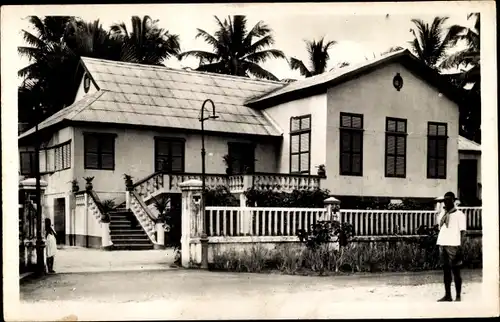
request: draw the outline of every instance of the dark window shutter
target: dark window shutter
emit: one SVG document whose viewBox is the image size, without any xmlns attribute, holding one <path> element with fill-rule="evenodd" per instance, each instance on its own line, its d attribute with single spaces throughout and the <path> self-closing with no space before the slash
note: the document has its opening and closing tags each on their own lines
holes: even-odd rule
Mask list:
<svg viewBox="0 0 500 322">
<path fill-rule="evenodd" d="M 341 172 L 344 173 L 349 173 L 351 170 L 350 164 L 351 162 L 351 157 L 349 153 L 342 153 L 341 156 Z"/>
<path fill-rule="evenodd" d="M 397 138 L 397 155 L 403 155 L 404 157 L 405 151 L 405 137 L 400 136 L 398 137 Z"/>
<path fill-rule="evenodd" d="M 353 154 L 352 157 L 352 171 L 354 174 L 358 174 L 361 173 L 361 164 L 362 160 L 361 159 L 361 155 L 359 154 Z"/>
<path fill-rule="evenodd" d="M 342 131 L 341 134 L 341 143 L 342 149 L 341 147 L 342 152 L 350 152 L 351 150 L 351 134 L 346 131 Z"/>
<path fill-rule="evenodd" d="M 405 175 L 405 159 L 403 156 L 400 156 L 396 157 L 395 173 L 397 176 L 401 176 Z"/>
<path fill-rule="evenodd" d="M 445 158 L 446 156 L 447 144 L 446 139 L 438 139 L 436 143 L 437 143 L 437 157 L 440 158 Z"/>
<path fill-rule="evenodd" d="M 296 131 L 300 130 L 300 119 L 296 118 L 292 118 L 291 121 L 291 131 Z"/>
<path fill-rule="evenodd" d="M 395 157 L 393 156 L 388 156 L 386 157 L 387 167 L 387 175 L 392 176 L 396 175 L 395 170 Z"/>
<path fill-rule="evenodd" d="M 114 161 L 113 154 L 109 153 L 104 154 L 104 152 L 101 156 L 101 168 L 104 169 L 114 169 Z"/>
<path fill-rule="evenodd" d="M 387 154 L 389 155 L 393 155 L 397 152 L 395 151 L 396 147 L 396 137 L 392 135 L 388 135 L 390 136 L 387 136 Z"/>
<path fill-rule="evenodd" d="M 361 153 L 362 147 L 362 133 L 356 132 L 355 132 L 351 134 L 352 136 L 352 146 L 351 148 L 353 153 Z"/>
<path fill-rule="evenodd" d="M 302 133 L 300 136 L 300 152 L 308 152 L 309 150 L 309 133 Z"/>
</svg>

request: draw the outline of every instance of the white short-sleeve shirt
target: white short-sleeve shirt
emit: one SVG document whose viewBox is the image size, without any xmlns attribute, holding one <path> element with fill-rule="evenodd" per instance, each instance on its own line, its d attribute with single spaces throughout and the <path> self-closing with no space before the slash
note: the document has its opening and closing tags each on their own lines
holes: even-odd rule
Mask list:
<svg viewBox="0 0 500 322">
<path fill-rule="evenodd" d="M 445 223 L 440 228 L 437 241 L 437 245 L 446 246 L 460 246 L 461 242 L 460 238 L 461 232 L 466 230 L 466 217 L 464 213 L 458 210 L 450 214 L 448 228 Z M 446 212 L 447 211 L 443 210 L 439 214 L 437 218 L 437 224 L 440 224 L 441 219 Z"/>
</svg>

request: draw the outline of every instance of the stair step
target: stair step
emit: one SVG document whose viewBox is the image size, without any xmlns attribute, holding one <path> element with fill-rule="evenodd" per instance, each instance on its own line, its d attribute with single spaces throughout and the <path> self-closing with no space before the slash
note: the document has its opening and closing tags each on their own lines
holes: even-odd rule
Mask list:
<svg viewBox="0 0 500 322">
<path fill-rule="evenodd" d="M 136 244 L 141 245 L 147 244 L 151 244 L 151 241 L 148 239 L 123 239 L 117 240 L 112 238 L 112 240 L 113 244 L 118 245 Z"/>
<path fill-rule="evenodd" d="M 116 251 L 125 250 L 149 250 L 154 248 L 153 244 L 148 244 L 150 245 L 144 244 L 122 244 L 118 245 L 113 245 L 113 250 L 118 250 Z"/>
<path fill-rule="evenodd" d="M 145 232 L 141 229 L 111 229 L 110 232 L 113 236 L 113 234 L 117 235 L 122 234 L 145 234 Z"/>
</svg>

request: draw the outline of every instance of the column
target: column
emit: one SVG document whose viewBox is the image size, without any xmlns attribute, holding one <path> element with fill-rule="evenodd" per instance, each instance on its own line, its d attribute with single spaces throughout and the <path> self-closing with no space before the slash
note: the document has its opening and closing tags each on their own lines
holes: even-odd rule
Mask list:
<svg viewBox="0 0 500 322">
<path fill-rule="evenodd" d="M 178 184 L 182 192 L 182 210 L 181 219 L 182 223 L 181 244 L 181 261 L 182 267 L 188 268 L 193 263 L 198 265 L 201 264 L 201 243 L 200 239 L 203 229 L 204 219 L 204 215 L 202 195 L 202 181 L 193 179 Z"/>
</svg>

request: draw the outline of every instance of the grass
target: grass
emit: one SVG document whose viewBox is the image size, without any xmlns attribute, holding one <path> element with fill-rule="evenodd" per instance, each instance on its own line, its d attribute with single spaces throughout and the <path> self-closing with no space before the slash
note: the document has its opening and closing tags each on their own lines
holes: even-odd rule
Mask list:
<svg viewBox="0 0 500 322">
<path fill-rule="evenodd" d="M 323 245 L 314 251 L 304 247 L 299 248 L 288 245 L 280 245 L 270 250 L 257 243 L 252 244 L 250 248 L 240 251 L 233 249 L 224 252 L 216 251 L 211 269 L 222 271 L 257 273 L 278 271 L 284 274 L 295 275 L 316 275 L 349 274 L 363 272 L 411 272 L 440 269 L 439 253 L 437 247 L 433 247 L 427 250 L 421 247 L 419 243 L 399 241 L 391 243 L 352 243 L 338 250 L 328 245 Z M 482 263 L 482 247 L 481 238 L 466 239 L 464 246 L 464 268 L 480 268 Z"/>
</svg>

